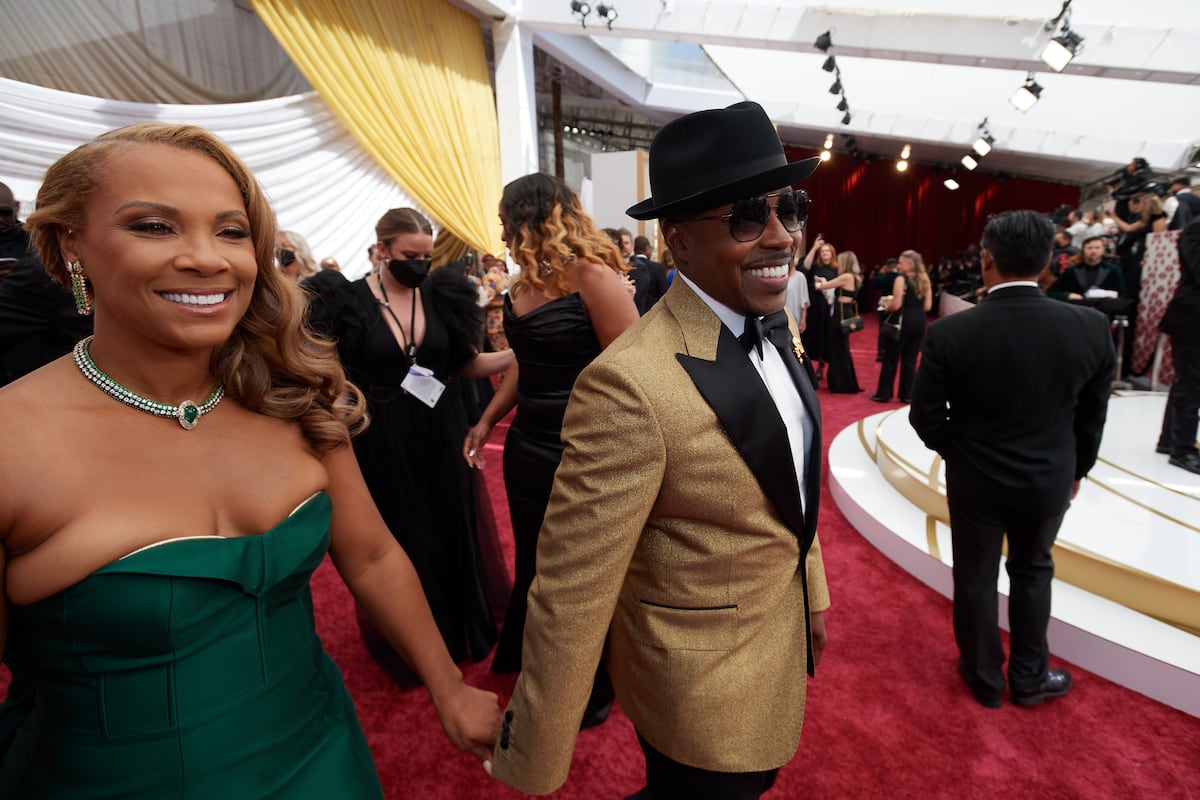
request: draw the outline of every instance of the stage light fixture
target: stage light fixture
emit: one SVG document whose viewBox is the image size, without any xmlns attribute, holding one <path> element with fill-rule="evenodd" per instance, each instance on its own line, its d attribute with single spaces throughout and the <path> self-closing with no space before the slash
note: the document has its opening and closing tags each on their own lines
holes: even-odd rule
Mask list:
<svg viewBox="0 0 1200 800">
<path fill-rule="evenodd" d="M 960 188 L 960 184 L 956 180 L 952 178 L 948 178 L 943 182 L 946 188 L 952 191 L 958 190 Z"/>
<path fill-rule="evenodd" d="M 834 142 L 834 135 L 830 132 L 826 137 L 824 144 L 824 149 L 831 150 Z"/>
<path fill-rule="evenodd" d="M 829 87 L 829 93 L 837 95 L 842 93 L 842 85 L 839 78 Z"/>
<path fill-rule="evenodd" d="M 1038 100 L 1043 90 L 1042 86 L 1038 84 L 1034 78 L 1033 73 L 1030 73 L 1025 82 L 1010 98 L 1010 103 L 1018 110 L 1024 113 L 1028 111 Z"/>
<path fill-rule="evenodd" d="M 901 160 L 906 160 L 910 158 L 911 152 L 911 146 L 906 144 L 903 148 L 901 152 Z"/>
<path fill-rule="evenodd" d="M 580 0 L 572 0 L 570 5 L 572 14 L 579 17 L 582 27 L 586 29 L 586 18 L 591 12 L 591 8 L 589 4 Z"/>
<path fill-rule="evenodd" d="M 831 158 L 831 152 L 828 148 L 821 151 L 820 156 L 821 161 L 829 161 Z"/>
<path fill-rule="evenodd" d="M 837 110 L 845 112 L 849 109 L 849 105 L 847 99 L 843 96 L 839 103 L 836 105 Z"/>
<path fill-rule="evenodd" d="M 835 57 L 829 55 L 822 65 L 822 69 L 827 72 L 833 72 L 837 69 Z"/>
<path fill-rule="evenodd" d="M 618 13 L 613 5 L 600 3 L 596 7 L 596 13 L 601 20 L 605 21 L 609 30 L 612 31 L 612 24 L 618 17 Z"/>
<path fill-rule="evenodd" d="M 972 149 L 981 157 L 987 156 L 992 149 L 995 139 L 989 133 L 985 131 L 977 139 L 972 146 Z"/>
<path fill-rule="evenodd" d="M 897 171 L 903 172 L 907 170 L 908 166 L 908 161 L 903 159 L 896 162 L 896 167 Z"/>
<path fill-rule="evenodd" d="M 826 31 L 817 38 L 814 43 L 815 48 L 823 52 L 827 52 L 832 45 L 832 43 L 830 31 Z"/>
<path fill-rule="evenodd" d="M 970 155 L 964 155 L 961 160 L 961 164 L 968 170 L 975 170 L 978 166 L 978 161 Z"/>
<path fill-rule="evenodd" d="M 1041 55 L 1041 59 L 1052 69 L 1057 72 L 1061 72 L 1073 59 L 1078 52 L 1083 41 L 1082 37 L 1065 27 L 1063 31 L 1048 42 Z"/>
<path fill-rule="evenodd" d="M 841 120 L 841 124 L 845 125 L 849 125 L 851 121 L 851 114 L 848 112 L 844 114 Z"/>
</svg>

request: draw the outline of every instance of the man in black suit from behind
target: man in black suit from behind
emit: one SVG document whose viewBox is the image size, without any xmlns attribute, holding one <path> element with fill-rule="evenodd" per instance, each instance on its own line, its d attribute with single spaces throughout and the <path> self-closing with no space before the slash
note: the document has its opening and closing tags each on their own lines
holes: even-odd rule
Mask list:
<svg viewBox="0 0 1200 800">
<path fill-rule="evenodd" d="M 1064 514 L 1097 457 L 1116 362 L 1106 317 L 1095 309 L 1058 302 L 1043 295 L 1036 282 L 1053 249 L 1054 226 L 1039 213 L 1023 210 L 998 214 L 987 224 L 982 237 L 982 273 L 987 296 L 977 307 L 933 322 L 927 332 L 913 391 L 910 422 L 924 443 L 944 457 L 953 551 L 954 629 L 960 655 L 959 672 L 981 704 L 998 709 L 1005 688 L 1004 654 L 998 629 L 997 581 L 1002 542 L 1007 533 L 1011 648 L 1007 672 L 1013 702 L 1027 707 L 1069 692 L 1072 677 L 1065 669 L 1050 670 L 1047 638 L 1054 564 L 1050 553 Z"/>
<path fill-rule="evenodd" d="M 651 248 L 648 237 L 639 235 L 633 239 L 633 255 L 629 261 L 632 267 L 631 272 L 645 272 L 645 281 L 639 286 L 635 278 L 636 290 L 634 300 L 640 315 L 644 315 L 666 292 L 668 287 L 665 265 L 650 258 Z"/>
</svg>

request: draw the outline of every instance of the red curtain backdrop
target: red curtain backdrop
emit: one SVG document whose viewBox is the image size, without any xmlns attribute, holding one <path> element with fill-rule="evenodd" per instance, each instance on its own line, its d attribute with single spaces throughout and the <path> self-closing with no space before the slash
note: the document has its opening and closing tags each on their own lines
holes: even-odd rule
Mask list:
<svg viewBox="0 0 1200 800">
<path fill-rule="evenodd" d="M 978 242 L 989 215 L 1008 210 L 1031 209 L 1048 213 L 1063 204 L 1077 205 L 1080 190 L 1073 186 L 1021 178 L 1001 178 L 993 174 L 960 170 L 952 175 L 962 187 L 956 191 L 948 190 L 942 182 L 953 174 L 947 168 L 911 163 L 905 172 L 897 171 L 893 159 L 852 160 L 848 154 L 835 152 L 831 160 L 821 164 L 814 174 L 801 184 L 813 201 L 807 232 L 808 247 L 819 233 L 839 251 L 853 250 L 866 270 L 908 248 L 921 253 L 928 267 L 944 256 L 955 256 L 973 242 Z M 789 162 L 819 154 L 815 151 L 785 146 Z"/>
</svg>

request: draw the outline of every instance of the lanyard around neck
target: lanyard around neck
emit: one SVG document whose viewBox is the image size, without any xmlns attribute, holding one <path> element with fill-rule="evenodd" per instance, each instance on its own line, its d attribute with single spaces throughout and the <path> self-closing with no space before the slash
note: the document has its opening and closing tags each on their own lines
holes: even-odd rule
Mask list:
<svg viewBox="0 0 1200 800">
<path fill-rule="evenodd" d="M 417 348 L 415 342 L 415 311 L 418 289 L 412 289 L 409 335 L 413 337 L 412 341 L 406 336 L 402 325 L 391 308 L 390 303 L 381 273 L 376 275 L 382 299 L 377 300 L 382 309 L 386 311 L 396 324 L 400 334 L 402 349 L 410 366 L 416 363 L 416 356 Z"/>
</svg>

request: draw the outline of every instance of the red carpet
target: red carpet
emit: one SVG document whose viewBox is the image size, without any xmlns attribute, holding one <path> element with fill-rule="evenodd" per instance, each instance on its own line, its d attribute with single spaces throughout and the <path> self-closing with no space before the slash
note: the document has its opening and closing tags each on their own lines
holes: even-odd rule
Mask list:
<svg viewBox="0 0 1200 800">
<path fill-rule="evenodd" d="M 949 603 L 878 553 L 848 525 L 825 489 L 819 528 L 834 605 L 826 615 L 831 642 L 811 687 L 799 753 L 783 770 L 767 800 L 790 798 L 1043 798 L 1200 798 L 1200 721 L 1074 667 L 1075 687 L 1068 697 L 1029 710 L 1010 705 L 991 711 L 976 704 L 957 675 Z M 389 800 L 461 800 L 523 797 L 487 777 L 477 761 L 455 750 L 445 739 L 424 691 L 396 689 L 360 646 L 350 596 L 327 560 L 313 579 L 319 630 L 328 650 L 340 665 L 359 711 Z M 554 797 L 566 800 L 620 799 L 640 788 L 643 760 L 628 720 L 616 708 L 607 723 L 580 734 L 569 781 Z M 826 445 L 841 428 L 883 408 L 868 400 L 877 380 L 873 319 L 866 331 L 854 335 L 852 343 L 863 393 L 851 396 L 821 393 Z M 495 433 L 486 474 L 505 544 L 511 549 L 498 448 L 504 430 Z M 462 665 L 469 681 L 508 697 L 515 678 L 493 676 L 486 663 Z"/>
</svg>

